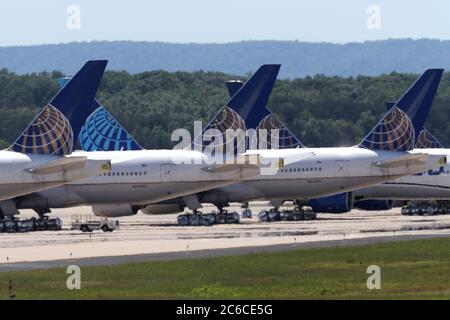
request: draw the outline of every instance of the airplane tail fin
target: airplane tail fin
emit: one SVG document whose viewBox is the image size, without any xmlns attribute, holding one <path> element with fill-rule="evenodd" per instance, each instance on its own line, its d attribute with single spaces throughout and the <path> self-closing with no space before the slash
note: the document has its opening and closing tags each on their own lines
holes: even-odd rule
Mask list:
<svg viewBox="0 0 450 320">
<path fill-rule="evenodd" d="M 388 112 L 396 103 L 395 101 L 387 101 L 386 100 L 385 105 L 387 109 Z"/>
<path fill-rule="evenodd" d="M 394 105 L 407 114 L 410 118 L 414 127 L 415 133 L 415 139 L 417 139 L 421 130 L 422 130 L 426 121 L 443 74 L 444 69 L 428 69 L 420 76 L 404 94 Z"/>
<path fill-rule="evenodd" d="M 254 123 L 254 119 L 264 118 L 267 114 L 266 106 L 276 80 L 281 65 L 262 65 L 249 80 L 229 99 L 227 103 L 212 119 L 202 130 L 202 135 L 195 138 L 193 145 L 194 149 L 199 149 L 203 150 L 212 143 L 215 138 L 215 134 L 211 134 L 209 130 L 214 130 L 215 133 L 220 132 L 223 140 L 222 146 L 229 145 L 225 139 L 226 131 L 230 129 L 235 130 L 243 130 L 244 132 L 249 128 L 256 128 L 259 123 Z M 245 139 L 237 142 L 238 146 L 233 149 L 246 150 L 246 144 Z"/>
<path fill-rule="evenodd" d="M 427 149 L 440 148 L 444 148 L 443 144 L 436 138 L 425 128 L 423 128 L 420 132 L 415 144 L 415 148 L 418 149 Z"/>
<path fill-rule="evenodd" d="M 260 117 L 257 119 L 253 119 L 252 123 L 258 123 L 256 128 L 251 127 L 250 121 L 246 121 L 247 129 L 264 129 L 267 130 L 267 137 L 260 137 L 267 139 L 266 144 L 268 148 L 272 147 L 271 143 L 272 139 L 271 133 L 273 129 L 277 129 L 279 139 L 278 146 L 280 149 L 291 148 L 295 148 L 299 147 L 303 148 L 304 146 L 300 141 L 278 118 L 266 105 L 266 113 L 259 113 Z M 226 84 L 230 98 L 234 96 L 240 89 L 243 85 L 243 82 L 239 80 L 233 80 L 225 82 Z"/>
<path fill-rule="evenodd" d="M 395 104 L 389 102 L 385 105 L 391 108 L 375 127 L 363 140 L 358 146 L 376 150 L 406 151 L 414 148 L 415 142 L 418 138 L 427 118 L 444 69 L 427 69 L 413 84 Z"/>
<path fill-rule="evenodd" d="M 419 149 L 444 148 L 443 144 L 435 137 L 424 127 L 420 130 L 419 134 L 416 139 L 414 148 Z M 390 102 L 386 102 L 386 106 L 388 110 L 392 108 L 395 104 L 397 102 L 388 101 Z"/>
<path fill-rule="evenodd" d="M 66 155 L 72 152 L 81 128 L 85 121 L 92 112 L 92 102 L 94 99 L 107 64 L 106 60 L 100 60 L 96 61 L 88 61 L 78 72 L 56 95 L 42 110 L 9 148 L 11 150 L 22 153 L 41 154 Z"/>
<path fill-rule="evenodd" d="M 144 150 L 136 141 L 112 115 L 94 98 L 92 109 L 95 110 L 88 118 L 82 127 L 78 138 L 82 150 L 87 151 L 117 151 L 140 150 Z M 59 86 L 62 87 L 70 80 L 70 77 L 59 78 L 58 81 Z"/>
<path fill-rule="evenodd" d="M 92 114 L 91 114 L 82 128 L 79 137 L 79 141 L 83 150 L 86 151 L 117 151 L 140 150 L 144 150 L 135 140 L 120 124 L 105 108 L 100 105 Z"/>
<path fill-rule="evenodd" d="M 244 84 L 242 81 L 238 80 L 231 80 L 226 82 L 226 85 L 229 95 L 230 98 L 234 96 Z"/>
<path fill-rule="evenodd" d="M 373 150 L 405 151 L 412 150 L 415 142 L 415 137 L 414 128 L 411 120 L 406 113 L 397 107 L 395 106 L 388 111 L 371 131 L 364 138 L 358 147 L 361 147 Z"/>
</svg>

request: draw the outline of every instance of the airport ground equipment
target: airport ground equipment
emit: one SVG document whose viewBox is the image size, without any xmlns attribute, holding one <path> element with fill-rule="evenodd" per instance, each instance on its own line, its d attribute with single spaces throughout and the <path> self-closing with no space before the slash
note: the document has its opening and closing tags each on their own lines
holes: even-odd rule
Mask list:
<svg viewBox="0 0 450 320">
<path fill-rule="evenodd" d="M 35 217 L 28 219 L 18 219 L 14 217 L 8 217 L 0 220 L 0 233 L 21 233 L 39 231 L 58 231 L 62 229 L 63 224 L 61 219 L 57 218 L 48 218 L 46 215 L 41 218 L 36 219 Z"/>
<path fill-rule="evenodd" d="M 92 232 L 96 230 L 101 230 L 105 232 L 111 232 L 119 228 L 119 221 L 117 220 L 106 218 L 100 218 L 93 215 L 73 215 L 71 218 L 71 230 L 79 230 L 83 232 Z"/>
<path fill-rule="evenodd" d="M 450 201 L 443 201 L 429 202 L 427 201 L 417 202 L 412 201 L 402 208 L 401 211 L 402 215 L 406 215 L 410 216 L 415 215 L 421 216 L 434 215 L 445 215 L 450 214 Z"/>
</svg>

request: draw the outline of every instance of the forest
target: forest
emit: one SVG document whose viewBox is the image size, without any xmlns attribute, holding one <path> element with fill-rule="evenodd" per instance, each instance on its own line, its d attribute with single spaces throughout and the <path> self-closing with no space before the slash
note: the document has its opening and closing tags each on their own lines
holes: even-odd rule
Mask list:
<svg viewBox="0 0 450 320">
<path fill-rule="evenodd" d="M 386 110 L 385 101 L 397 100 L 419 75 L 415 74 L 393 73 L 378 76 L 332 77 L 322 75 L 308 76 L 302 78 L 278 80 L 271 96 L 268 106 L 291 131 L 298 136 L 305 145 L 313 147 L 346 146 L 358 143 Z M 186 128 L 192 130 L 194 120 L 202 120 L 205 124 L 227 101 L 225 81 L 235 79 L 246 80 L 247 77 L 231 75 L 217 72 L 177 72 L 155 71 L 132 74 L 124 71 L 107 71 L 104 77 L 97 98 L 135 138 L 144 148 L 170 148 L 176 143 L 170 141 L 171 132 L 177 128 Z M 9 146 L 36 114 L 58 91 L 57 78 L 64 75 L 59 71 L 25 74 L 17 74 L 2 68 L 0 76 L 0 144 L 2 148 Z M 450 76 L 446 72 L 442 80 L 427 123 L 427 128 L 445 145 L 450 145 Z"/>
</svg>

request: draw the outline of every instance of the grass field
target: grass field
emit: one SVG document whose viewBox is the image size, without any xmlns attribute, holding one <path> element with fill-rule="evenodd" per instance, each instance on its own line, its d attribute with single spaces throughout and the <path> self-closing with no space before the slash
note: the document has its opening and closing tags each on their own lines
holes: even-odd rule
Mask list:
<svg viewBox="0 0 450 320">
<path fill-rule="evenodd" d="M 254 254 L 239 256 L 129 264 L 101 267 L 83 267 L 81 276 L 82 282 L 82 290 L 67 290 L 66 285 L 67 275 L 65 269 L 56 269 L 0 273 L 0 288 L 7 288 L 7 279 L 12 279 L 15 293 L 18 299 L 99 299 L 117 298 L 132 299 L 138 298 L 151 299 L 245 299 L 249 298 L 262 299 L 268 298 L 279 299 L 374 299 L 387 298 L 414 299 L 419 298 L 450 299 L 450 237 L 429 240 L 407 241 L 386 244 L 318 249 L 302 249 L 266 254 Z M 378 265 L 381 269 L 381 290 L 367 290 L 366 283 L 368 276 L 366 270 L 369 265 Z M 3 289 L 0 293 L 2 299 L 6 298 L 7 291 Z"/>
</svg>

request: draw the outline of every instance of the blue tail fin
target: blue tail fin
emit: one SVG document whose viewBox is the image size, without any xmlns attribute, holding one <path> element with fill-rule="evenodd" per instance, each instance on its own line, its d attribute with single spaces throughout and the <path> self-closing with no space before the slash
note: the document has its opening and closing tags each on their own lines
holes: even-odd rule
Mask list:
<svg viewBox="0 0 450 320">
<path fill-rule="evenodd" d="M 226 82 L 226 85 L 229 95 L 230 98 L 234 96 L 240 89 L 244 84 L 242 81 L 238 80 L 232 80 Z"/>
<path fill-rule="evenodd" d="M 390 109 L 376 126 L 363 140 L 360 144 L 361 147 L 377 150 L 395 150 L 400 151 L 411 150 L 414 146 L 419 137 L 419 135 L 423 128 L 427 118 L 440 81 L 443 73 L 443 69 L 428 69 L 423 73 L 394 105 L 389 102 L 386 104 Z"/>
<path fill-rule="evenodd" d="M 99 105 L 99 107 L 91 115 L 87 120 L 80 133 L 79 139 L 82 149 L 86 151 L 115 151 L 138 150 L 144 150 L 134 139 L 118 122 L 105 108 Z"/>
<path fill-rule="evenodd" d="M 387 101 L 386 100 L 385 105 L 387 109 L 388 112 L 396 103 L 395 101 Z"/>
<path fill-rule="evenodd" d="M 291 148 L 304 147 L 304 146 L 300 141 L 272 112 L 268 107 L 266 107 L 267 113 L 260 113 L 260 118 L 254 119 L 253 123 L 258 123 L 258 127 L 253 127 L 246 121 L 247 129 L 266 129 L 268 133 L 267 142 L 268 148 L 272 147 L 270 146 L 271 137 L 270 133 L 272 129 L 279 129 L 279 149 Z M 226 84 L 230 98 L 234 96 L 240 89 L 243 85 L 243 82 L 238 80 L 233 80 L 231 81 L 227 81 Z"/>
<path fill-rule="evenodd" d="M 95 99 L 92 107 L 95 111 L 90 115 L 81 129 L 79 136 L 79 143 L 83 151 L 116 151 L 139 150 L 144 150 L 135 140 L 111 114 Z M 70 80 L 70 77 L 66 77 L 58 79 L 59 86 L 62 87 Z"/>
<path fill-rule="evenodd" d="M 268 101 L 280 69 L 280 65 L 275 64 L 273 65 L 262 65 L 255 73 L 230 99 L 226 105 L 228 107 L 238 114 L 245 123 L 247 128 L 255 128 L 259 125 L 259 120 L 263 119 L 267 114 L 266 106 Z"/>
<path fill-rule="evenodd" d="M 219 131 L 222 134 L 223 146 L 227 145 L 226 136 L 226 131 L 229 129 L 246 131 L 249 128 L 256 128 L 259 124 L 259 119 L 262 119 L 268 115 L 268 111 L 265 107 L 269 98 L 281 65 L 263 65 L 257 71 L 228 101 L 226 105 L 222 108 L 202 130 L 202 136 L 194 138 L 193 148 L 203 150 L 214 141 L 214 137 L 209 134 L 209 130 Z M 246 140 L 238 142 L 238 146 L 234 149 L 247 149 Z"/>
<path fill-rule="evenodd" d="M 444 147 L 426 128 L 423 128 L 420 132 L 415 144 L 415 148 L 420 149 L 445 148 Z"/>
<path fill-rule="evenodd" d="M 39 154 L 68 155 L 72 152 L 82 126 L 94 109 L 92 109 L 92 104 L 108 61 L 100 60 L 98 61 L 88 61 L 78 72 L 56 95 L 49 103 L 35 118 L 12 145 L 8 148 L 17 152 Z"/>
<path fill-rule="evenodd" d="M 419 77 L 405 93 L 396 103 L 395 105 L 409 116 L 413 124 L 415 132 L 415 139 L 417 139 L 421 130 L 422 130 L 426 121 L 443 74 L 444 69 L 428 69 Z"/>
</svg>

